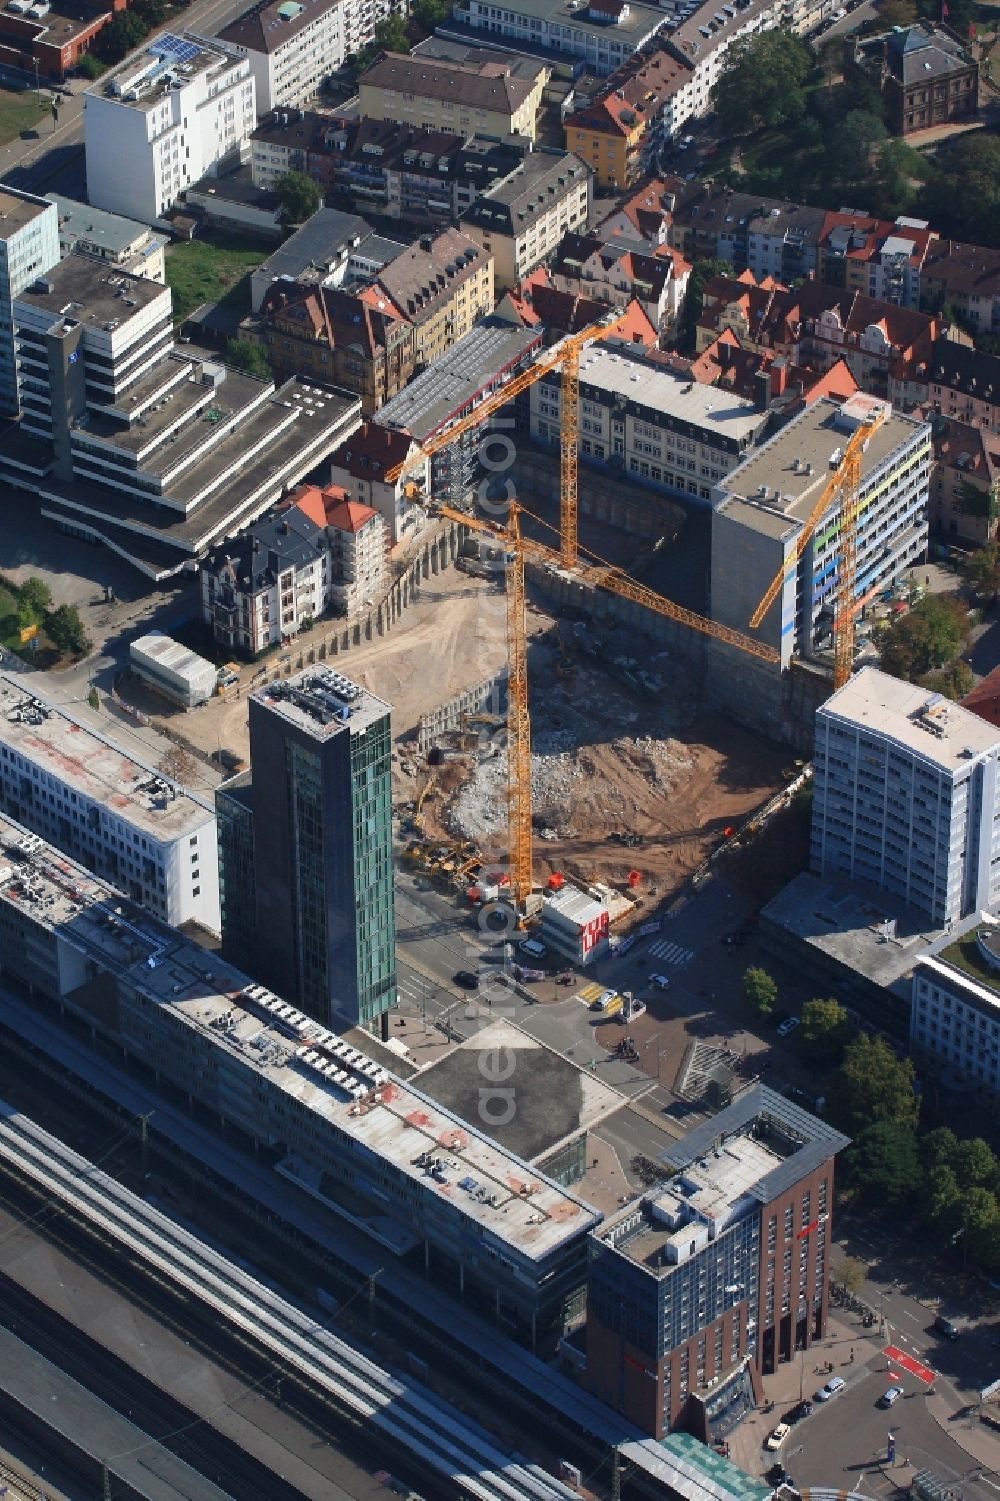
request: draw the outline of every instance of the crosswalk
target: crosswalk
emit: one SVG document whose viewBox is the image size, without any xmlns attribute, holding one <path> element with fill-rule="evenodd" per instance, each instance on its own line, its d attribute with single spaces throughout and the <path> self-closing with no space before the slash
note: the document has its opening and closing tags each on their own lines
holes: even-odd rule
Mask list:
<svg viewBox="0 0 1000 1501">
<path fill-rule="evenodd" d="M 694 957 L 694 951 L 676 943 L 663 940 L 659 940 L 650 945 L 648 952 L 649 956 L 658 959 L 675 968 L 682 968 L 689 964 Z"/>
</svg>

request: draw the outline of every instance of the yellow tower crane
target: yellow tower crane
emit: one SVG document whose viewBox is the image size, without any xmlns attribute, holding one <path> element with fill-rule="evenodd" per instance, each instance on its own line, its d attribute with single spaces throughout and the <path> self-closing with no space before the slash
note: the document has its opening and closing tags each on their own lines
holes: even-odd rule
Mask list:
<svg viewBox="0 0 1000 1501">
<path fill-rule="evenodd" d="M 852 434 L 839 461 L 823 487 L 796 541 L 795 547 L 776 574 L 750 619 L 751 630 L 758 627 L 782 590 L 789 575 L 795 571 L 820 522 L 839 498 L 840 509 L 839 561 L 834 620 L 834 687 L 839 688 L 847 682 L 853 670 L 857 605 L 855 599 L 856 577 L 856 541 L 860 499 L 862 457 L 871 438 L 885 419 L 885 408 L 876 408 Z"/>
</svg>

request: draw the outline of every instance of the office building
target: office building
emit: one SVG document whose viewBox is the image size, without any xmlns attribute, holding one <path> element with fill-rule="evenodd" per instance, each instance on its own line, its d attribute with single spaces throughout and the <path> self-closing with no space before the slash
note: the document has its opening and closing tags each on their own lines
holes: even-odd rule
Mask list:
<svg viewBox="0 0 1000 1501">
<path fill-rule="evenodd" d="M 995 1096 L 1000 1094 L 1000 930 L 993 921 L 969 932 L 965 941 L 955 945 L 963 951 L 959 954 L 945 948 L 920 960 L 913 973 L 910 1042 L 915 1057 L 959 1088 Z"/>
<path fill-rule="evenodd" d="M 348 50 L 346 46 L 346 17 L 351 0 L 264 0 L 218 32 L 221 41 L 249 60 L 254 80 L 256 110 L 260 117 L 278 108 L 300 106 L 313 98 L 326 78 L 340 67 Z"/>
<path fill-rule="evenodd" d="M 543 147 L 526 155 L 514 171 L 482 193 L 462 215 L 460 227 L 494 259 L 496 287 L 505 289 L 515 285 L 555 251 L 564 234 L 569 230 L 585 231 L 589 220 L 592 194 L 592 176 L 589 168 L 574 154 Z"/>
<path fill-rule="evenodd" d="M 31 694 L 16 677 L 0 673 L 0 809 L 45 840 L 58 840 L 59 847 L 99 876 L 110 881 L 153 914 L 175 927 L 192 921 L 218 933 L 220 922 L 215 818 L 210 804 L 135 758 L 121 746 L 77 719 L 70 711 Z"/>
<path fill-rule="evenodd" d="M 466 135 L 481 134 L 498 137 L 519 135 L 533 142 L 536 134 L 536 117 L 542 101 L 544 71 L 531 81 L 518 76 L 514 68 L 493 62 L 467 65 L 443 60 L 402 56 L 390 53 L 379 58 L 358 78 L 359 112 L 363 118 L 399 122 L 412 127 Z"/>
<path fill-rule="evenodd" d="M 235 959 L 232 932 L 245 933 L 255 912 L 256 943 L 250 970 L 267 985 L 278 986 L 310 1015 L 328 1025 L 372 1024 L 395 1003 L 395 937 L 393 895 L 390 706 L 331 669 L 316 667 L 261 688 L 249 698 L 251 781 L 238 783 L 239 810 L 232 811 L 226 784 L 218 792 L 219 821 L 227 827 L 220 846 L 223 889 L 223 953 Z M 251 830 L 252 853 L 234 842 Z M 252 885 L 239 886 L 239 873 L 252 872 Z"/>
<path fill-rule="evenodd" d="M 794 555 L 803 529 L 852 432 L 877 408 L 889 413 L 870 439 L 861 457 L 860 511 L 856 530 L 856 598 L 862 602 L 876 596 L 925 554 L 927 543 L 927 509 L 931 431 L 926 423 L 900 414 L 875 398 L 858 394 L 841 403 L 829 398 L 815 400 L 714 486 L 711 547 L 711 615 L 716 620 L 743 632 L 773 579 L 784 569 L 784 586 L 755 634 L 780 653 L 782 668 L 794 657 L 822 659 L 832 651 L 833 610 L 839 584 L 839 500 L 833 502 L 795 564 Z"/>
<path fill-rule="evenodd" d="M 33 1005 L 54 1023 L 89 1032 L 142 1076 L 168 1088 L 171 1108 L 193 1108 L 259 1151 L 259 1173 L 274 1172 L 348 1221 L 380 1257 L 407 1257 L 460 1306 L 461 1297 L 526 1345 L 561 1332 L 567 1307 L 579 1297 L 586 1273 L 586 1236 L 601 1221 L 599 1212 L 480 1127 L 385 1068 L 220 957 L 142 913 L 114 889 L 0 816 L 0 971 L 33 989 Z M 577 1110 L 563 1109 L 569 1137 L 602 1107 L 598 1090 L 588 1089 Z M 78 1067 L 87 1068 L 87 1052 L 77 1046 Z"/>
<path fill-rule="evenodd" d="M 895 894 L 940 926 L 992 906 L 1000 897 L 1000 739 L 995 728 L 977 715 L 921 687 L 866 667 L 822 705 L 816 714 L 815 772 L 810 864 L 817 874 L 840 873 Z"/>
<path fill-rule="evenodd" d="M 58 263 L 60 251 L 57 214 L 54 204 L 5 186 L 0 191 L 0 412 L 13 416 L 18 410 L 18 378 L 13 323 L 13 304 L 18 295 Z"/>
<path fill-rule="evenodd" d="M 188 186 L 239 163 L 256 123 L 255 90 L 249 59 L 221 41 L 188 34 L 161 33 L 150 38 L 144 47 L 90 87 L 84 97 L 86 174 L 89 200 L 97 207 L 151 224 L 163 217 Z"/>
<path fill-rule="evenodd" d="M 761 1378 L 826 1334 L 836 1153 L 848 1145 L 847 1138 L 777 1093 L 759 1084 L 669 1148 L 660 1160 L 672 1177 L 620 1211 L 591 1235 L 587 1307 L 587 1385 L 596 1395 L 658 1439 L 674 1427 L 687 1427 L 709 1443 L 722 1439 L 762 1396 Z"/>
<path fill-rule="evenodd" d="M 498 6 L 490 0 L 456 0 L 452 14 L 464 40 L 481 40 L 486 46 L 496 37 L 519 45 L 531 55 L 584 60 L 597 76 L 609 75 L 661 29 L 669 20 L 667 12 L 640 0 L 589 0 L 582 5 L 576 0 L 509 0 Z"/>
<path fill-rule="evenodd" d="M 50 193 L 44 196 L 57 207 L 58 215 L 60 254 L 65 257 L 75 250 L 105 262 L 109 267 L 162 284 L 166 283 L 164 250 L 169 238 L 152 230 L 149 225 L 100 210 L 64 196 Z"/>
</svg>

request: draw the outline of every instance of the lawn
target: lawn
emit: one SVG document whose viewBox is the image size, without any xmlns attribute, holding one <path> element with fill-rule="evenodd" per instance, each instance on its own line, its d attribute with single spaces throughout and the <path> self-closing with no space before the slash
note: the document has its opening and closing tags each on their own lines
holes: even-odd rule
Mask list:
<svg viewBox="0 0 1000 1501">
<path fill-rule="evenodd" d="M 974 979 L 995 989 L 1000 983 L 1000 974 L 989 966 L 979 953 L 974 929 L 964 937 L 956 941 L 941 951 L 939 957 L 962 970 Z"/>
<path fill-rule="evenodd" d="M 41 121 L 50 117 L 51 107 L 48 102 L 40 103 L 34 89 L 16 90 L 0 87 L 0 145 L 17 139 L 23 132 L 36 129 Z"/>
<path fill-rule="evenodd" d="M 211 240 L 202 238 L 170 244 L 166 250 L 166 279 L 173 292 L 173 312 L 175 321 L 180 322 L 203 304 L 221 302 L 241 315 L 250 311 L 250 275 L 276 248 L 273 243 L 235 237 L 213 236 Z"/>
</svg>

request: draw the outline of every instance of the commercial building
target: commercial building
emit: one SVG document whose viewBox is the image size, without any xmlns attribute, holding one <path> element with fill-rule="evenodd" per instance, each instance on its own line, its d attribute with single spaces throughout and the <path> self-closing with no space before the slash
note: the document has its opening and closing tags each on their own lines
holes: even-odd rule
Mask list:
<svg viewBox="0 0 1000 1501">
<path fill-rule="evenodd" d="M 991 907 L 1000 896 L 1000 739 L 995 728 L 973 713 L 925 689 L 866 666 L 821 706 L 817 713 L 810 867 L 818 874 L 838 873 L 894 894 L 940 926 Z"/>
<path fill-rule="evenodd" d="M 22 291 L 57 264 L 60 255 L 57 211 L 55 207 L 44 199 L 5 186 L 0 191 L 0 411 L 12 416 L 19 410 L 18 380 L 13 321 L 13 303 Z"/>
<path fill-rule="evenodd" d="M 591 1235 L 587 1306 L 587 1385 L 596 1395 L 656 1438 L 682 1425 L 709 1442 L 721 1441 L 762 1395 L 761 1378 L 827 1333 L 835 1154 L 848 1144 L 845 1136 L 759 1083 L 671 1147 L 660 1159 L 672 1178 L 628 1205 Z"/>
<path fill-rule="evenodd" d="M 802 530 L 852 432 L 878 407 L 889 413 L 871 437 L 861 457 L 860 505 L 856 533 L 856 597 L 861 603 L 880 593 L 925 553 L 928 533 L 927 506 L 930 457 L 930 426 L 859 393 L 843 403 L 827 398 L 816 400 L 715 485 L 712 500 L 711 575 L 711 616 L 716 620 L 743 632 L 773 579 L 784 569 L 784 586 L 755 634 L 779 652 L 783 669 L 795 658 L 815 659 L 832 647 L 833 609 L 839 584 L 840 501 L 833 502 L 795 564 L 794 557 Z"/>
<path fill-rule="evenodd" d="M 430 493 L 430 459 L 421 455 L 418 446 L 407 432 L 381 426 L 377 421 L 364 423 L 330 458 L 330 484 L 341 488 L 355 500 L 377 511 L 385 524 L 387 545 L 392 547 L 421 522 L 425 514 L 422 506 L 409 498 L 408 487 L 413 486 L 422 496 Z"/>
<path fill-rule="evenodd" d="M 327 1025 L 371 1025 L 396 1002 L 395 939 L 393 892 L 390 707 L 331 668 L 317 667 L 259 689 L 249 699 L 251 774 L 218 789 L 224 954 L 233 958 L 248 931 L 257 934 L 253 949 L 241 953 L 251 972 L 267 985 L 279 982 L 302 1009 Z"/>
<path fill-rule="evenodd" d="M 536 134 L 536 117 L 541 104 L 547 72 L 530 81 L 517 76 L 513 68 L 496 62 L 472 65 L 387 53 L 370 66 L 358 79 L 360 115 L 364 118 L 399 122 L 412 127 L 467 135 L 478 134 L 500 137 L 519 135 L 533 142 Z"/>
<path fill-rule="evenodd" d="M 584 60 L 599 77 L 608 75 L 661 30 L 668 18 L 666 12 L 640 0 L 589 0 L 582 6 L 575 0 L 507 0 L 499 6 L 490 0 L 457 0 L 453 7 L 454 20 L 489 43 L 491 37 L 522 44 L 533 54 Z"/>
<path fill-rule="evenodd" d="M 643 349 L 611 339 L 586 349 L 580 360 L 580 457 L 585 461 L 617 468 L 625 477 L 664 491 L 707 502 L 716 486 L 742 461 L 766 428 L 768 413 L 750 401 L 701 386 L 648 357 Z M 530 390 L 530 434 L 539 442 L 555 448 L 560 443 L 562 399 L 560 374 L 556 373 L 539 380 Z"/>
<path fill-rule="evenodd" d="M 338 446 L 360 421 L 360 403 L 344 391 L 294 378 L 276 388 L 174 347 L 170 290 L 74 253 L 19 295 L 14 306 L 22 422 L 0 440 L 0 472 L 7 481 L 41 494 L 43 513 L 72 534 L 108 544 L 153 578 L 169 576 L 196 559 L 222 537 L 253 520 Z"/>
<path fill-rule="evenodd" d="M 465 232 L 451 228 L 424 237 L 386 265 L 379 274 L 378 285 L 415 329 L 417 367 L 431 365 L 469 333 L 481 317 L 494 310 L 494 256 Z"/>
<path fill-rule="evenodd" d="M 259 1172 L 275 1172 L 349 1222 L 387 1257 L 412 1257 L 430 1282 L 471 1304 L 525 1343 L 561 1330 L 567 1305 L 577 1298 L 585 1277 L 586 1237 L 601 1216 L 582 1200 L 410 1082 L 405 1082 L 224 960 L 152 919 L 50 846 L 32 842 L 21 825 L 0 819 L 0 963 L 3 973 L 32 988 L 35 1008 L 61 1026 L 84 1027 L 127 1059 L 146 1082 L 152 1077 L 170 1086 L 172 1101 L 200 1107 L 247 1144 L 260 1148 Z"/>
<path fill-rule="evenodd" d="M 130 641 L 129 662 L 132 671 L 157 692 L 185 710 L 207 702 L 214 695 L 218 674 L 212 663 L 161 632 L 152 632 Z"/>
<path fill-rule="evenodd" d="M 161 33 L 89 88 L 84 97 L 85 146 L 88 199 L 97 207 L 152 224 L 160 219 L 188 187 L 239 162 L 256 123 L 255 88 L 249 60 L 225 43 L 188 34 Z"/>
<path fill-rule="evenodd" d="M 423 444 L 475 410 L 480 403 L 528 365 L 542 345 L 541 330 L 510 327 L 494 319 L 484 320 L 445 356 L 421 374 L 380 411 L 373 426 Z M 484 428 L 475 426 L 434 454 L 430 462 L 430 494 L 457 505 L 469 502 L 484 471 L 478 454 L 484 439 Z M 358 455 L 351 442 L 350 447 L 356 462 Z M 410 477 L 419 480 L 419 472 Z"/>
<path fill-rule="evenodd" d="M 215 817 L 210 804 L 144 763 L 66 710 L 29 692 L 16 677 L 0 673 L 0 809 L 41 839 L 58 840 L 61 849 L 175 928 L 192 921 L 217 933 L 220 927 L 218 867 Z"/>
<path fill-rule="evenodd" d="M 913 975 L 910 1044 L 917 1059 L 941 1072 L 961 1088 L 993 1096 L 1000 1095 L 1000 932 L 995 922 L 984 922 L 963 940 L 919 961 Z"/>
<path fill-rule="evenodd" d="M 0 65 L 29 79 L 57 83 L 65 82 L 98 35 L 129 4 L 127 0 L 49 0 L 25 0 L 15 9 L 9 4 L 0 14 Z"/>
<path fill-rule="evenodd" d="M 117 269 L 163 284 L 165 280 L 165 263 L 164 250 L 168 236 L 154 232 L 148 225 L 97 209 L 88 204 L 51 193 L 44 196 L 57 207 L 60 255 L 65 256 L 76 250 L 100 260 Z"/>
<path fill-rule="evenodd" d="M 859 39 L 852 37 L 845 42 L 845 72 L 874 86 L 880 94 L 889 128 L 899 135 L 967 119 L 977 114 L 979 99 L 979 66 L 972 54 L 948 27 L 925 20 L 915 25 Z"/>
<path fill-rule="evenodd" d="M 263 0 L 218 32 L 221 41 L 249 60 L 255 85 L 257 115 L 263 116 L 280 107 L 300 106 L 313 97 L 326 77 L 339 68 L 349 50 L 346 44 L 346 19 L 352 0 Z"/>
<path fill-rule="evenodd" d="M 497 289 L 513 286 L 553 253 L 567 230 L 585 230 L 589 221 L 593 180 L 589 168 L 575 155 L 543 147 L 527 155 L 513 172 L 482 194 L 460 219 L 463 232 L 476 240 L 493 259 Z"/>
</svg>

